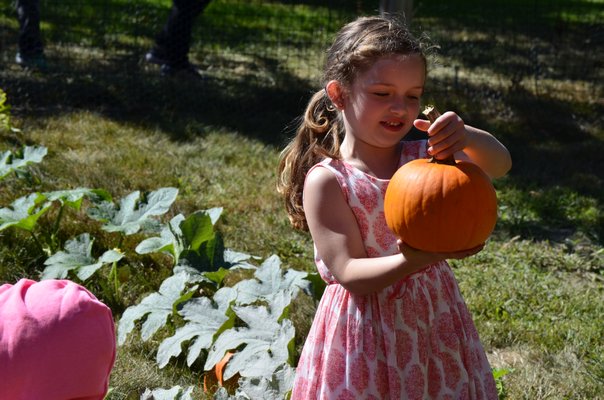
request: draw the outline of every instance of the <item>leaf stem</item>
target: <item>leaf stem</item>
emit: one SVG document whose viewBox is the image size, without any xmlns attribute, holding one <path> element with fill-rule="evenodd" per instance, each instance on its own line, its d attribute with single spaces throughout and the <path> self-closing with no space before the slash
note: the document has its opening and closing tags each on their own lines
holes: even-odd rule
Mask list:
<svg viewBox="0 0 604 400">
<path fill-rule="evenodd" d="M 114 300 L 117 300 L 118 297 L 119 285 L 117 270 L 117 261 L 113 261 L 110 273 L 109 278 L 113 280 L 114 292 Z"/>
<path fill-rule="evenodd" d="M 35 243 L 39 249 L 43 254 L 46 254 L 44 247 L 36 235 L 33 231 L 30 231 L 30 233 Z"/>
<path fill-rule="evenodd" d="M 62 203 L 60 207 L 59 212 L 55 221 L 50 235 L 50 241 L 51 251 L 56 251 L 58 247 L 56 244 L 56 239 L 59 229 L 60 223 L 64 214 L 65 204 Z"/>
<path fill-rule="evenodd" d="M 65 205 L 66 204 L 61 204 L 58 215 L 55 221 L 52 232 L 52 237 L 55 237 L 59 229 L 60 222 L 62 219 L 64 213 Z"/>
</svg>

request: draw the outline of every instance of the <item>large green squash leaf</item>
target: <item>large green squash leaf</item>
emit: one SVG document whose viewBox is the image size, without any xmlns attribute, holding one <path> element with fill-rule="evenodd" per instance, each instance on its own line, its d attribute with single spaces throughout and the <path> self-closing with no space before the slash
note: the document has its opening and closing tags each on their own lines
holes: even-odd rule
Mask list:
<svg viewBox="0 0 604 400">
<path fill-rule="evenodd" d="M 222 387 L 218 389 L 213 398 L 215 400 L 280 400 L 289 399 L 289 395 L 293 386 L 295 371 L 291 366 L 285 364 L 277 369 L 270 377 L 243 377 L 238 380 L 238 387 L 234 396 L 230 396 L 226 388 Z"/>
<path fill-rule="evenodd" d="M 65 279 L 70 271 L 75 269 L 77 277 L 81 280 L 84 281 L 91 277 L 94 273 L 104 265 L 119 261 L 124 256 L 120 252 L 113 250 L 107 250 L 102 256 L 97 259 L 92 256 L 92 248 L 94 240 L 90 238 L 89 233 L 84 233 L 73 239 L 66 242 L 64 251 L 60 251 L 48 258 L 45 262 L 46 267 L 42 274 L 42 279 Z"/>
<path fill-rule="evenodd" d="M 185 259 L 185 264 L 199 270 L 207 269 L 207 265 L 197 265 L 202 264 L 213 265 L 216 258 L 215 252 L 219 250 L 217 236 L 214 226 L 222 212 L 222 208 L 214 208 L 207 210 L 197 211 L 186 218 L 180 214 L 176 216 L 163 227 L 159 237 L 153 237 L 143 240 L 135 249 L 140 255 L 155 252 L 165 252 L 173 257 L 175 266 L 179 263 L 181 257 Z"/>
<path fill-rule="evenodd" d="M 134 329 L 136 321 L 145 318 L 144 322 L 141 329 L 141 336 L 144 341 L 148 340 L 155 332 L 165 325 L 168 318 L 175 310 L 177 305 L 191 297 L 191 294 L 196 290 L 197 286 L 188 289 L 186 293 L 182 294 L 189 282 L 189 276 L 186 272 L 181 272 L 164 280 L 157 293 L 153 293 L 144 298 L 139 304 L 127 308 L 123 314 L 118 324 L 118 344 L 124 344 L 128 334 Z"/>
<path fill-rule="evenodd" d="M 21 158 L 18 154 L 14 154 L 10 151 L 0 152 L 0 180 L 4 178 L 12 172 L 22 170 L 28 165 L 32 163 L 40 163 L 47 153 L 47 148 L 42 146 L 25 146 L 22 151 Z"/>
<path fill-rule="evenodd" d="M 223 257 L 224 249 L 222 238 L 214 229 L 214 225 L 222 212 L 222 208 L 214 208 L 209 210 L 204 210 L 195 212 L 182 222 L 180 226 L 182 230 L 184 244 L 184 248 L 180 256 L 182 263 L 201 272 L 210 271 L 214 271 L 224 263 Z"/>
<path fill-rule="evenodd" d="M 162 389 L 160 388 L 151 390 L 147 388 L 143 394 L 141 395 L 140 400 L 193 400 L 192 395 L 194 389 L 193 385 L 183 390 L 180 386 L 176 386 L 170 389 Z"/>
<path fill-rule="evenodd" d="M 278 256 L 272 255 L 264 261 L 260 267 L 258 267 L 254 274 L 255 279 L 241 281 L 236 287 L 239 292 L 238 302 L 242 303 L 262 297 L 269 296 L 283 290 L 288 291 L 295 295 L 300 289 L 307 290 L 310 283 L 306 279 L 308 273 L 291 269 L 283 270 L 281 267 L 281 261 Z"/>
<path fill-rule="evenodd" d="M 228 379 L 238 373 L 244 377 L 251 377 L 272 376 L 273 372 L 282 365 L 288 363 L 290 351 L 290 344 L 294 341 L 295 330 L 291 321 L 287 319 L 277 322 L 278 317 L 270 313 L 269 309 L 264 306 L 233 306 L 233 310 L 240 319 L 245 322 L 246 326 L 228 329 L 223 332 L 216 340 L 210 350 L 203 370 L 209 370 L 224 357 L 227 351 L 237 350 L 227 364 L 224 374 L 224 379 Z"/>
<path fill-rule="evenodd" d="M 239 380 L 239 387 L 235 398 L 239 399 L 243 398 L 247 399 L 280 400 L 287 398 L 287 393 L 291 391 L 295 375 L 295 370 L 290 365 L 285 364 L 273 372 L 272 376 L 264 377 L 243 378 Z"/>
<path fill-rule="evenodd" d="M 214 208 L 209 210 L 203 210 L 195 212 L 185 219 L 180 225 L 182 231 L 182 235 L 188 249 L 199 251 L 200 247 L 203 243 L 213 239 L 215 235 L 215 232 L 213 227 L 222 213 L 222 208 Z"/>
<path fill-rule="evenodd" d="M 148 194 L 143 200 L 139 191 L 133 192 L 120 200 L 118 205 L 108 202 L 103 202 L 88 210 L 88 214 L 91 218 L 105 223 L 102 229 L 111 232 L 121 232 L 127 235 L 131 235 L 138 232 L 148 224 L 156 222 L 151 219 L 151 217 L 165 214 L 176 199 L 179 190 L 175 188 L 161 188 Z"/>
<path fill-rule="evenodd" d="M 190 342 L 187 359 L 187 365 L 191 366 L 200 355 L 201 351 L 210 347 L 215 337 L 226 329 L 233 327 L 235 318 L 234 314 L 229 310 L 236 296 L 236 291 L 230 288 L 223 288 L 215 294 L 216 304 L 206 297 L 195 298 L 185 303 L 179 313 L 188 323 L 177 329 L 174 335 L 166 339 L 160 344 L 157 355 L 157 363 L 161 369 L 169 362 L 170 358 L 180 355 L 182 342 Z"/>
<path fill-rule="evenodd" d="M 185 218 L 182 214 L 178 214 L 169 221 L 162 229 L 159 237 L 151 237 L 144 240 L 136 247 L 135 251 L 140 254 L 147 254 L 155 252 L 161 252 L 166 253 L 172 256 L 175 264 L 178 263 L 181 254 L 184 249 L 184 245 L 180 225 Z"/>
<path fill-rule="evenodd" d="M 51 207 L 51 203 L 46 200 L 46 196 L 39 193 L 32 193 L 14 201 L 11 206 L 0 209 L 0 231 L 12 226 L 18 227 L 27 231 L 32 231 L 36 224 L 38 219 Z"/>
<path fill-rule="evenodd" d="M 269 304 L 272 313 L 276 315 L 278 320 L 286 316 L 290 304 L 300 289 L 309 290 L 310 282 L 305 279 L 309 273 L 289 269 L 284 272 L 281 266 L 281 260 L 275 254 L 265 260 L 261 266 L 255 271 L 254 275 L 255 279 L 244 280 L 235 285 L 238 292 L 237 302 L 240 304 L 251 304 L 259 300 L 264 300 Z"/>
<path fill-rule="evenodd" d="M 96 202 L 105 201 L 111 201 L 111 195 L 103 189 L 75 188 L 77 189 L 55 191 L 51 192 L 45 192 L 44 194 L 50 202 L 58 201 L 63 205 L 70 207 L 76 210 L 80 209 L 83 198 L 87 197 Z"/>
</svg>

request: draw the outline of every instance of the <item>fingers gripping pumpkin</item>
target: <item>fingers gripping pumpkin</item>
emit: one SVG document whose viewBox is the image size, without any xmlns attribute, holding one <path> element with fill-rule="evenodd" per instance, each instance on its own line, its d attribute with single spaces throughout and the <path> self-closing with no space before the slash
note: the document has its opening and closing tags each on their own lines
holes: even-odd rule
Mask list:
<svg viewBox="0 0 604 400">
<path fill-rule="evenodd" d="M 496 193 L 489 177 L 476 165 L 470 162 L 453 160 L 418 159 L 407 163 L 400 167 L 390 180 L 385 196 L 384 210 L 386 221 L 390 229 L 408 245 L 417 249 L 433 252 L 454 252 L 473 248 L 485 242 L 494 229 L 497 218 L 497 204 Z M 430 119 L 436 119 L 433 114 Z"/>
</svg>

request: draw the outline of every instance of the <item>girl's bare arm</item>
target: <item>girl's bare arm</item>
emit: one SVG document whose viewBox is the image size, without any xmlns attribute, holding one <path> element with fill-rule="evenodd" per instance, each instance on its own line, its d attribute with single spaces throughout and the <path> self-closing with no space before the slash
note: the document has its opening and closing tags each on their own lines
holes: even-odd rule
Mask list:
<svg viewBox="0 0 604 400">
<path fill-rule="evenodd" d="M 378 291 L 413 273 L 422 269 L 428 265 L 447 258 L 460 258 L 476 253 L 480 248 L 458 253 L 440 254 L 423 252 L 411 249 L 403 244 L 398 245 L 404 252 L 389 256 L 368 259 L 357 222 L 347 202 L 333 173 L 324 168 L 317 168 L 310 172 L 306 180 L 304 192 L 304 208 L 309 228 L 318 252 L 335 279 L 348 290 L 357 294 L 366 294 Z"/>
<path fill-rule="evenodd" d="M 478 165 L 492 178 L 497 178 L 505 175 L 510 170 L 512 163 L 510 154 L 506 147 L 488 132 L 466 125 L 466 146 L 462 152 L 465 155 L 472 161 Z"/>
</svg>

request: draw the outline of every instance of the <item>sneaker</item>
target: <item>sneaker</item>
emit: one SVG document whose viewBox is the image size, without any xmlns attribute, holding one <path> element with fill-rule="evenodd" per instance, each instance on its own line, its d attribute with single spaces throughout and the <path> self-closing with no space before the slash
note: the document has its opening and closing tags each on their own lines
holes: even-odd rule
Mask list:
<svg viewBox="0 0 604 400">
<path fill-rule="evenodd" d="M 45 56 L 41 53 L 30 55 L 25 55 L 18 52 L 15 57 L 15 62 L 19 65 L 25 69 L 28 69 L 43 72 L 48 69 L 48 65 Z"/>
</svg>

